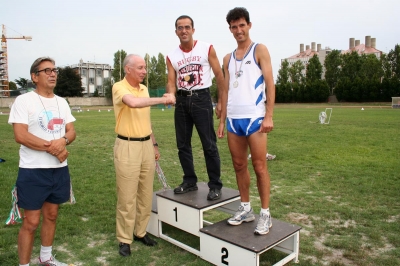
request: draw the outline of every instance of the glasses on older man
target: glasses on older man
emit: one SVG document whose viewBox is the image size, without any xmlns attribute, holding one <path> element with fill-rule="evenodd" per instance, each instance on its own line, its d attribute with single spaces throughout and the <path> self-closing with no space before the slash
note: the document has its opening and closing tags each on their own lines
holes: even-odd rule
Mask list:
<svg viewBox="0 0 400 266">
<path fill-rule="evenodd" d="M 38 70 L 37 73 L 41 72 L 45 72 L 45 74 L 50 75 L 51 75 L 52 72 L 57 75 L 59 72 L 59 70 L 55 68 L 51 69 L 52 68 L 44 68 L 46 69 Z"/>
</svg>

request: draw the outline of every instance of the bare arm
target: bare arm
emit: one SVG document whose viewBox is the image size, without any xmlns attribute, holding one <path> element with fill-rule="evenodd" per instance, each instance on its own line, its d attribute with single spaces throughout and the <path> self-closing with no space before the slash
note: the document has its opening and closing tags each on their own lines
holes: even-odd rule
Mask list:
<svg viewBox="0 0 400 266">
<path fill-rule="evenodd" d="M 43 151 L 47 151 L 48 147 L 50 144 L 50 142 L 41 138 L 37 137 L 29 132 L 28 131 L 28 124 L 14 123 L 13 126 L 15 140 L 16 142 L 25 146 L 33 150 Z"/>
<path fill-rule="evenodd" d="M 166 90 L 169 93 L 175 95 L 176 93 L 176 74 L 175 70 L 170 62 L 168 58 L 167 59 L 167 66 L 168 74 Z"/>
<path fill-rule="evenodd" d="M 217 135 L 220 139 L 224 137 L 224 133 L 225 123 L 227 116 L 227 104 L 229 85 L 229 77 L 228 65 L 230 54 L 229 54 L 224 57 L 223 61 L 224 73 L 225 75 L 224 80 L 224 84 L 221 90 L 219 90 L 219 103 L 221 107 L 220 118 L 220 122 L 218 130 Z"/>
<path fill-rule="evenodd" d="M 169 93 L 165 93 L 162 97 L 156 97 L 148 98 L 136 97 L 131 94 L 127 94 L 122 97 L 122 99 L 123 103 L 124 103 L 131 108 L 141 108 L 159 104 L 163 104 L 166 105 L 171 104 L 175 104 L 175 97 L 174 95 Z"/>
<path fill-rule="evenodd" d="M 211 47 L 209 57 L 208 59 L 216 80 L 218 92 L 218 102 L 216 110 L 217 118 L 220 118 L 221 114 L 221 109 L 222 109 L 221 105 L 221 101 L 220 101 L 222 93 L 225 89 L 224 86 L 225 86 L 223 73 L 217 56 L 214 47 Z"/>
<path fill-rule="evenodd" d="M 266 87 L 266 113 L 262 124 L 260 128 L 260 132 L 267 133 L 273 130 L 274 125 L 273 124 L 273 110 L 275 102 L 275 87 L 273 77 L 272 67 L 270 55 L 268 50 L 265 45 L 259 44 L 256 49 L 256 58 L 258 62 L 261 67 L 264 80 Z"/>
</svg>

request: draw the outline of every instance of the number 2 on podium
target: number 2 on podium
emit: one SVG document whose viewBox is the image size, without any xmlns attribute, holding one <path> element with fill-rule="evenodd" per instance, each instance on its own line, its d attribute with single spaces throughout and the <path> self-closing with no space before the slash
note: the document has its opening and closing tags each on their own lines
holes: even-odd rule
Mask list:
<svg viewBox="0 0 400 266">
<path fill-rule="evenodd" d="M 228 249 L 224 247 L 221 249 L 221 253 L 223 254 L 221 257 L 221 262 L 222 264 L 229 265 L 229 262 L 225 260 L 228 258 Z"/>
</svg>

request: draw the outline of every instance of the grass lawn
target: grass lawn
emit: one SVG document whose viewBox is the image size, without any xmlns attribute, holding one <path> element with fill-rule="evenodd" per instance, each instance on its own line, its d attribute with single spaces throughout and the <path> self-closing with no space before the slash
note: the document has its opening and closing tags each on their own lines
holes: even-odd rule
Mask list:
<svg viewBox="0 0 400 266">
<path fill-rule="evenodd" d="M 328 105 L 334 109 L 329 126 L 317 123 L 319 112 L 325 110 L 325 105 L 277 105 L 274 114 L 275 129 L 269 135 L 268 152 L 277 155 L 275 160 L 267 162 L 271 178 L 271 213 L 274 218 L 301 226 L 299 263 L 290 265 L 400 265 L 400 110 L 392 109 L 388 106 L 368 105 L 349 106 L 344 104 Z M 115 175 L 113 161 L 114 127 L 115 123 L 113 111 L 103 107 L 101 113 L 95 107 L 80 113 L 74 112 L 77 138 L 69 147 L 70 155 L 68 159 L 77 203 L 61 205 L 53 251 L 59 260 L 80 265 L 211 265 L 204 260 L 165 241 L 158 239 L 159 245 L 152 248 L 133 242 L 131 258 L 123 258 L 118 253 L 118 245 L 115 235 L 115 210 L 116 200 Z M 4 222 L 8 216 L 11 205 L 11 189 L 16 179 L 18 167 L 18 145 L 13 138 L 12 126 L 7 124 L 8 114 L 3 114 L 0 118 L 0 157 L 7 161 L 0 164 L 0 220 L 3 224 L 0 228 L 0 265 L 18 265 L 17 238 L 19 225 L 5 226 Z M 170 186 L 174 187 L 181 182 L 183 174 L 178 160 L 173 122 L 173 109 L 152 109 L 153 128 L 161 153 L 160 164 Z M 236 182 L 226 138 L 218 140 L 222 169 L 222 179 L 224 186 L 236 189 Z M 208 181 L 201 145 L 195 131 L 193 141 L 194 160 L 200 183 Z M 252 206 L 258 214 L 260 207 L 254 173 L 250 167 L 252 179 L 251 188 Z M 280 252 L 268 251 L 262 255 L 260 265 L 273 265 L 281 256 Z M 37 262 L 40 245 L 38 230 L 35 240 L 32 263 Z M 219 213 L 210 212 L 206 220 L 219 219 Z M 198 245 L 198 240 L 191 237 L 183 237 L 194 246 Z M 162 187 L 155 175 L 154 189 L 159 191 Z M 170 233 L 182 237 L 182 233 L 172 228 Z"/>
</svg>

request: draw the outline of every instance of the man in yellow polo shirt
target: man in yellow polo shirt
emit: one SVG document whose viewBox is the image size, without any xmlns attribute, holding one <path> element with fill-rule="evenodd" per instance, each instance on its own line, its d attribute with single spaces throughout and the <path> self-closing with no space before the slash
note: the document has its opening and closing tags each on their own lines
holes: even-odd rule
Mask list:
<svg viewBox="0 0 400 266">
<path fill-rule="evenodd" d="M 150 218 L 152 201 L 154 172 L 155 172 L 155 162 L 160 156 L 155 138 L 152 132 L 150 117 L 150 106 L 160 104 L 176 104 L 174 95 L 167 93 L 157 98 L 150 98 L 147 87 L 141 84 L 147 73 L 145 60 L 138 55 L 130 54 L 123 61 L 125 77 L 122 81 L 115 83 L 112 89 L 116 124 L 115 131 L 117 135 L 114 148 L 114 162 L 116 174 L 117 198 L 116 227 L 116 233 L 119 244 L 119 254 L 126 257 L 131 254 L 130 245 L 133 240 L 139 241 L 148 246 L 155 246 L 157 242 L 149 238 L 145 232 Z"/>
</svg>

